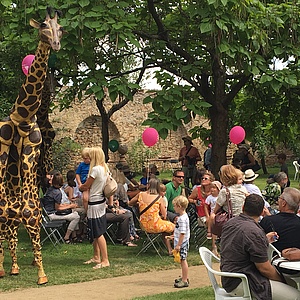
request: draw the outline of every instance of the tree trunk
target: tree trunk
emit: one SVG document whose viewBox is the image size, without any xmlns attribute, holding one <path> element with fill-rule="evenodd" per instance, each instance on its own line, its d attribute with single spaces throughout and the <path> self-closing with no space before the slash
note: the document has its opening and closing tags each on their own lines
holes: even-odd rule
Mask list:
<svg viewBox="0 0 300 300">
<path fill-rule="evenodd" d="M 211 164 L 212 172 L 216 178 L 219 178 L 218 172 L 219 172 L 221 166 L 227 163 L 226 156 L 227 147 L 228 143 L 228 136 L 227 132 L 228 124 L 228 111 L 219 103 L 218 107 L 214 106 L 210 107 L 209 112 L 211 122 L 212 144 L 212 151 Z"/>
<path fill-rule="evenodd" d="M 107 163 L 109 159 L 108 152 L 109 134 L 109 130 L 108 126 L 109 122 L 109 117 L 103 104 L 103 102 L 104 98 L 102 99 L 96 99 L 96 104 L 98 109 L 100 113 L 101 119 L 101 124 L 102 144 L 102 148 L 105 155 L 105 159 Z"/>
<path fill-rule="evenodd" d="M 268 174 L 267 167 L 266 166 L 265 157 L 262 157 L 261 159 L 261 163 L 262 169 L 264 174 Z"/>
<path fill-rule="evenodd" d="M 109 122 L 107 114 L 103 114 L 105 115 L 101 115 L 102 125 L 101 131 L 102 135 L 102 148 L 104 152 L 106 161 L 107 163 L 109 159 L 108 152 L 109 135 L 108 124 Z"/>
</svg>

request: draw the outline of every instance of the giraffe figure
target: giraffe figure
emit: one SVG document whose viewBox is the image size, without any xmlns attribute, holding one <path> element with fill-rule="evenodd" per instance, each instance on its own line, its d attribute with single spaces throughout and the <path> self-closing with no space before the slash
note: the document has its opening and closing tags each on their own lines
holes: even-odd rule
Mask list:
<svg viewBox="0 0 300 300">
<path fill-rule="evenodd" d="M 63 34 L 63 29 L 58 23 L 58 12 L 56 11 L 52 20 L 50 16 L 51 12 L 48 8 L 45 20 L 41 24 L 34 20 L 30 20 L 30 25 L 39 29 L 39 36 L 40 40 L 35 54 L 35 58 L 30 68 L 27 78 L 21 88 L 18 96 L 9 117 L 0 122 L 0 225 L 0 277 L 4 277 L 5 273 L 3 266 L 4 254 L 2 243 L 5 239 L 8 241 L 9 249 L 12 260 L 11 275 L 15 275 L 19 274 L 19 267 L 17 263 L 16 249 L 17 245 L 17 234 L 18 226 L 23 223 L 31 239 L 33 247 L 34 259 L 33 263 L 38 267 L 38 284 L 43 284 L 49 282 L 43 268 L 40 241 L 40 232 L 41 212 L 37 184 L 37 167 L 39 156 L 39 146 L 41 143 L 41 134 L 36 119 L 36 115 L 41 103 L 41 94 L 46 76 L 48 57 L 49 59 L 50 48 L 57 52 L 60 48 L 60 41 Z"/>
</svg>

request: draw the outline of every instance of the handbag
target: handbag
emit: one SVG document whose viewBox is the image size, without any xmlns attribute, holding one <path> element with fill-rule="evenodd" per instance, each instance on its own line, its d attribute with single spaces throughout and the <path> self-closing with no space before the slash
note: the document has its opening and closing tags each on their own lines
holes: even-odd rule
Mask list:
<svg viewBox="0 0 300 300">
<path fill-rule="evenodd" d="M 116 192 L 117 188 L 117 183 L 113 178 L 111 174 L 112 173 L 108 173 L 108 174 L 105 185 L 104 184 L 103 192 L 105 197 L 108 198 L 114 194 Z"/>
<path fill-rule="evenodd" d="M 283 250 L 282 251 L 282 257 L 283 257 L 290 261 L 300 261 L 300 249 L 298 248 L 292 247 L 294 248 L 287 248 Z"/>
<path fill-rule="evenodd" d="M 72 213 L 72 209 L 71 208 L 67 208 L 69 209 L 59 210 L 54 213 L 57 215 L 63 215 L 61 216 L 66 215 L 67 215 Z"/>
<path fill-rule="evenodd" d="M 230 197 L 230 193 L 227 187 L 226 189 L 226 198 L 228 210 L 228 212 L 227 212 L 222 208 L 219 209 L 215 214 L 214 222 L 213 222 L 211 230 L 212 234 L 217 235 L 219 238 L 221 235 L 223 226 L 229 219 L 233 217 L 232 212 L 232 205 Z"/>
</svg>

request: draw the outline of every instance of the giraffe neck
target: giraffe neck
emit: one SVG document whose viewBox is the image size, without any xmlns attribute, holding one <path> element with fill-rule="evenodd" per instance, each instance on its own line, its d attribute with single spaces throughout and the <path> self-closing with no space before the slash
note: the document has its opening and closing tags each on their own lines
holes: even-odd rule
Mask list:
<svg viewBox="0 0 300 300">
<path fill-rule="evenodd" d="M 35 58 L 31 66 L 27 77 L 19 92 L 19 94 L 14 105 L 11 113 L 10 118 L 14 124 L 18 127 L 22 127 L 23 134 L 20 131 L 21 135 L 27 135 L 27 131 L 31 129 L 33 125 L 30 124 L 35 123 L 35 115 L 40 106 L 41 102 L 41 94 L 43 87 L 45 81 L 48 61 L 50 50 L 50 46 L 44 42 L 40 41 L 37 49 L 35 54 Z"/>
</svg>

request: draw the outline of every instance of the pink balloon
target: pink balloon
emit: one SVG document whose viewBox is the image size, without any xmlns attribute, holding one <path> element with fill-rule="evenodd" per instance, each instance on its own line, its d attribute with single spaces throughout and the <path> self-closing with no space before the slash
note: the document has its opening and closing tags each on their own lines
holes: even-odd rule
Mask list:
<svg viewBox="0 0 300 300">
<path fill-rule="evenodd" d="M 239 126 L 235 126 L 230 130 L 229 134 L 229 138 L 232 143 L 237 144 L 241 143 L 245 138 L 245 131 L 243 127 Z"/>
<path fill-rule="evenodd" d="M 26 56 L 25 56 L 23 60 L 22 61 L 22 70 L 25 75 L 28 75 L 30 67 L 35 57 L 35 55 L 30 54 Z"/>
<path fill-rule="evenodd" d="M 159 139 L 159 135 L 156 129 L 152 128 L 149 128 L 145 129 L 142 135 L 142 139 L 145 145 L 149 147 L 153 146 L 157 143 Z"/>
</svg>

